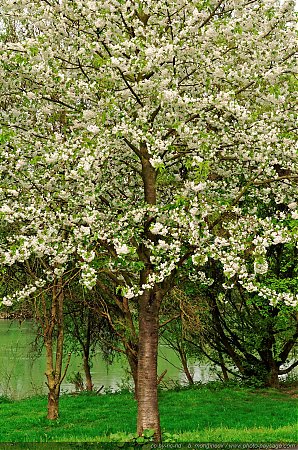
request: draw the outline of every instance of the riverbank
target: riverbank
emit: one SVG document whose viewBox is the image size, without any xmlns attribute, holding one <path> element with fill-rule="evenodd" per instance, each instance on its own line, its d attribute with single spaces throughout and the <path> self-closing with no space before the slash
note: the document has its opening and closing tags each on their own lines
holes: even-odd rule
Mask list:
<svg viewBox="0 0 298 450">
<path fill-rule="evenodd" d="M 293 389 L 285 390 L 237 388 L 219 387 L 218 383 L 193 389 L 183 389 L 176 391 L 160 391 L 160 404 L 161 428 L 171 442 L 208 442 L 221 443 L 225 442 L 282 443 L 298 443 L 297 428 L 298 411 L 297 406 L 297 394 Z M 80 394 L 76 395 L 62 395 L 60 403 L 60 417 L 55 423 L 46 419 L 46 396 L 11 401 L 0 397 L 0 442 L 123 442 L 131 440 L 135 431 L 136 404 L 131 393 L 123 392 L 122 393 L 101 395 Z"/>
<path fill-rule="evenodd" d="M 30 396 L 47 394 L 47 389 L 45 383 L 46 358 L 44 349 L 36 354 L 36 332 L 33 322 L 25 319 L 21 324 L 16 320 L 0 320 L 0 394 L 16 400 Z M 112 364 L 108 364 L 99 349 L 92 358 L 92 377 L 95 390 L 99 389 L 103 384 L 105 389 L 116 391 L 131 386 L 131 380 L 127 358 L 123 354 L 115 355 Z M 166 371 L 166 374 L 162 381 L 163 385 L 170 387 L 176 384 L 182 384 L 186 382 L 181 365 L 181 361 L 175 352 L 163 344 L 162 339 L 159 346 L 158 367 L 159 376 Z M 62 393 L 70 393 L 76 390 L 72 380 L 79 371 L 83 377 L 83 364 L 82 355 L 72 354 L 67 374 L 62 385 Z M 191 360 L 189 364 L 189 369 L 193 375 L 195 381 L 205 383 L 216 378 L 216 374 L 212 371 L 208 362 Z"/>
</svg>

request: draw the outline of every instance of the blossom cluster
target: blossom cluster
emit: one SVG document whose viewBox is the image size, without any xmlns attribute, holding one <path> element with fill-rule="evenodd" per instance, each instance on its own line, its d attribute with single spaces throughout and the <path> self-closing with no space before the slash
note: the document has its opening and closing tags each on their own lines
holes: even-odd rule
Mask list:
<svg viewBox="0 0 298 450">
<path fill-rule="evenodd" d="M 258 278 L 268 271 L 267 253 L 270 246 L 297 242 L 297 198 L 298 156 L 295 129 L 297 117 L 294 85 L 296 34 L 293 2 L 228 0 L 224 2 L 212 0 L 206 5 L 193 0 L 156 1 L 112 0 L 101 2 L 74 0 L 52 3 L 39 0 L 2 0 L 1 11 L 6 22 L 17 24 L 13 35 L 7 28 L 5 39 L 0 38 L 0 76 L 3 81 L 0 88 L 1 153 L 0 158 L 0 222 L 3 229 L 0 242 L 0 265 L 9 266 L 37 258 L 46 268 L 43 280 L 45 284 L 62 277 L 65 283 L 77 276 L 85 287 L 92 290 L 102 269 L 111 272 L 128 299 L 139 296 L 145 291 L 161 285 L 187 264 L 193 264 L 201 282 L 212 283 L 203 270 L 208 260 L 215 259 L 221 263 L 229 287 L 235 278 L 247 289 L 256 289 L 264 296 L 293 305 L 298 300 L 289 293 L 267 293 L 258 286 Z M 31 285 L 13 298 L 35 295 Z M 5 297 L 2 302 L 7 305 L 14 300 Z M 146 282 L 140 275 L 146 273 Z"/>
</svg>

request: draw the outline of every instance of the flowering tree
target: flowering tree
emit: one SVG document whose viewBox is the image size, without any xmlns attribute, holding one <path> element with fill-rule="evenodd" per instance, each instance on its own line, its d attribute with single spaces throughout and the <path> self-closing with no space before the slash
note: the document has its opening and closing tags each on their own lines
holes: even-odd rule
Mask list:
<svg viewBox="0 0 298 450">
<path fill-rule="evenodd" d="M 174 283 L 178 272 L 187 265 L 189 272 L 208 285 L 214 281 L 205 275 L 204 266 L 210 258 L 222 262 L 228 287 L 236 278 L 246 290 L 259 292 L 273 303 L 284 301 L 288 304 L 297 304 L 295 295 L 258 286 L 258 274 L 267 271 L 266 251 L 269 245 L 297 241 L 297 193 L 298 165 L 295 130 L 295 19 L 292 2 L 233 0 L 190 0 L 159 1 L 111 0 L 104 2 L 73 0 L 3 0 L 3 15 L 16 19 L 22 40 L 7 39 L 1 46 L 1 133 L 2 151 L 0 156 L 2 221 L 9 224 L 10 232 L 2 238 L 0 253 L 3 267 L 38 258 L 43 261 L 44 273 L 24 289 L 1 301 L 7 305 L 22 297 L 39 295 L 46 286 L 60 282 L 64 285 L 76 276 L 87 289 L 92 289 L 102 271 L 115 283 L 119 301 L 137 311 L 139 320 L 138 373 L 138 433 L 148 428 L 155 428 L 156 438 L 160 438 L 156 382 L 156 365 L 159 307 L 164 296 Z M 271 215 L 264 214 L 263 204 L 290 205 Z M 254 266 L 246 264 L 245 252 L 249 249 L 254 258 Z"/>
</svg>

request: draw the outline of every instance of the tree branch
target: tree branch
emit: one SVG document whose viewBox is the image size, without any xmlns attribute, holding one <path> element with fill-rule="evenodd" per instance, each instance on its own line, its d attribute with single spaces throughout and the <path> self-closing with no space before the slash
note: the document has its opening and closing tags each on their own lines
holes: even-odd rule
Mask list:
<svg viewBox="0 0 298 450">
<path fill-rule="evenodd" d="M 278 375 L 282 375 L 287 374 L 291 371 L 296 367 L 298 366 L 298 360 L 296 361 L 287 368 L 285 369 L 281 369 L 278 371 Z"/>
<path fill-rule="evenodd" d="M 180 314 L 179 314 L 177 315 L 176 315 L 165 321 L 159 325 L 159 328 L 162 328 L 163 327 L 174 320 L 178 319 L 180 316 Z"/>
</svg>

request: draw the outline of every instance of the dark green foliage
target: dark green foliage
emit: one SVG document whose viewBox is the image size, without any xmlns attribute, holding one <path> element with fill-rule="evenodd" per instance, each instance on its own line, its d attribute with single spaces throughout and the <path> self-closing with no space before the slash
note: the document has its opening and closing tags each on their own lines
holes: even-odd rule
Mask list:
<svg viewBox="0 0 298 450">
<path fill-rule="evenodd" d="M 297 309 L 282 301 L 271 305 L 268 299 L 246 291 L 237 278 L 233 279 L 233 285 L 229 290 L 224 286 L 227 281 L 220 263 L 211 260 L 206 266 L 207 277 L 214 282 L 208 286 L 195 282 L 191 282 L 186 278 L 181 280 L 179 288 L 173 290 L 165 309 L 169 317 L 178 313 L 178 319 L 169 323 L 162 331 L 163 335 L 169 346 L 185 358 L 194 357 L 197 361 L 207 357 L 217 367 L 219 376 L 226 382 L 231 375 L 242 379 L 249 386 L 264 386 L 278 387 L 278 375 L 283 375 L 288 373 L 298 365 L 295 361 L 295 347 L 298 337 L 298 320 Z M 267 257 L 270 270 L 265 274 L 257 276 L 260 287 L 270 288 L 278 293 L 285 291 L 295 295 L 298 291 L 298 250 L 291 244 L 277 244 L 268 249 Z M 248 252 L 247 263 L 252 265 L 253 258 Z"/>
</svg>

